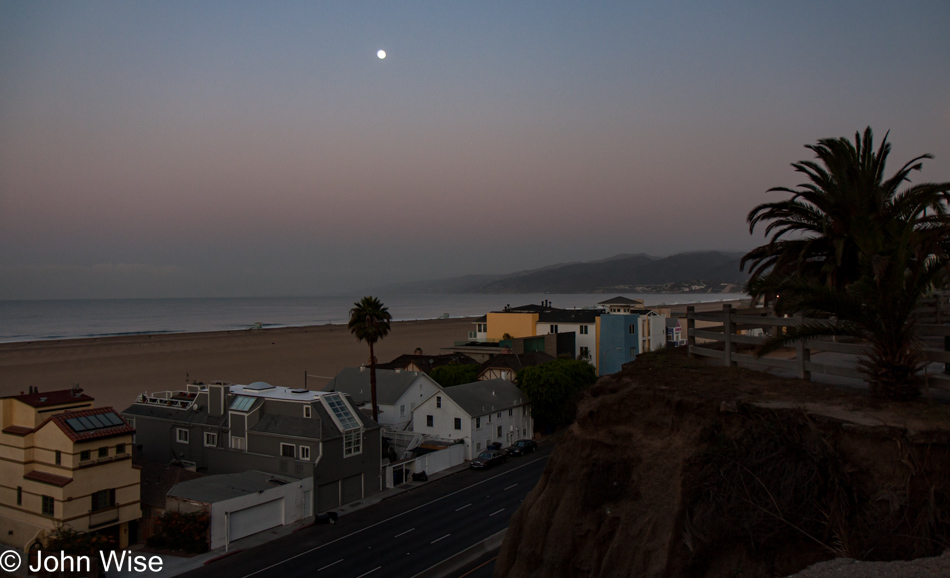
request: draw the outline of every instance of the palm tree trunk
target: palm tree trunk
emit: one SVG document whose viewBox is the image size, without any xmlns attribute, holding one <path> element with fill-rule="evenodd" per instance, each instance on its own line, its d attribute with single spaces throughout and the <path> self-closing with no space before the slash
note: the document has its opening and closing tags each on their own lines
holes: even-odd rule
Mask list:
<svg viewBox="0 0 950 578">
<path fill-rule="evenodd" d="M 371 393 L 372 412 L 373 420 L 378 423 L 377 389 L 376 382 L 376 362 L 374 352 L 373 342 L 369 341 L 370 353 L 370 371 Z"/>
</svg>

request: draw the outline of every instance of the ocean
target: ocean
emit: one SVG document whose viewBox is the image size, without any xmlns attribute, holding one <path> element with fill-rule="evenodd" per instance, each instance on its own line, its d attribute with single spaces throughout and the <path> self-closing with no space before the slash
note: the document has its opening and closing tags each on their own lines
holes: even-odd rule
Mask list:
<svg viewBox="0 0 950 578">
<path fill-rule="evenodd" d="M 349 309 L 360 296 L 243 298 L 104 299 L 94 300 L 0 300 L 0 342 L 71 339 L 124 335 L 214 331 L 247 329 L 259 323 L 263 328 L 347 323 Z M 553 306 L 562 308 L 589 307 L 614 296 L 602 294 L 399 294 L 380 297 L 395 320 L 409 320 L 479 316 L 507 305 L 517 306 L 549 300 Z M 643 299 L 646 305 L 716 301 L 738 298 L 736 294 L 625 294 L 626 297 Z"/>
</svg>

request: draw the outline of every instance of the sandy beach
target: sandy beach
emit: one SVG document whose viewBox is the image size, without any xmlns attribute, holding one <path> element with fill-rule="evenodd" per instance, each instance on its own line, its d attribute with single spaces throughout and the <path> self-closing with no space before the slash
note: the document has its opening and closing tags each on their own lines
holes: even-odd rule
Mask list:
<svg viewBox="0 0 950 578">
<path fill-rule="evenodd" d="M 96 400 L 96 406 L 112 406 L 120 410 L 130 405 L 139 393 L 183 388 L 187 378 L 205 381 L 224 380 L 236 383 L 263 381 L 282 386 L 303 387 L 305 372 L 309 374 L 307 388 L 320 389 L 328 380 L 312 376 L 332 377 L 344 367 L 360 365 L 368 360 L 368 346 L 356 341 L 344 324 L 306 327 L 203 333 L 166 334 L 0 344 L 0 396 L 13 395 L 36 385 L 42 391 L 70 388 L 77 383 Z M 403 353 L 412 353 L 416 347 L 434 355 L 455 341 L 465 339 L 472 328 L 471 318 L 393 322 L 390 335 L 376 345 L 377 360 L 386 362 Z"/>
</svg>

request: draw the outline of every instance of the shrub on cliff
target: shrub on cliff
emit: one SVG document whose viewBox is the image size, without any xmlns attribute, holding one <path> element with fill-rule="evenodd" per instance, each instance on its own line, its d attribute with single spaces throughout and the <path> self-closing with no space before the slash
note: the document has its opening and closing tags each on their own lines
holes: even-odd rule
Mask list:
<svg viewBox="0 0 950 578">
<path fill-rule="evenodd" d="M 577 408 L 577 402 L 582 392 L 597 380 L 596 371 L 593 366 L 583 360 L 557 360 L 523 369 L 517 373 L 518 386 L 531 403 L 532 417 L 539 427 L 564 425 L 573 422 Z"/>
</svg>

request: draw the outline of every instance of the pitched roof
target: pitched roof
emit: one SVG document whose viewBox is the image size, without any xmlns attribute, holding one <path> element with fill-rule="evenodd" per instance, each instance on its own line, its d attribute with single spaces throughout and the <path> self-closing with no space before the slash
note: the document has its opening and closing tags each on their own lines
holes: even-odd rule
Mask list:
<svg viewBox="0 0 950 578">
<path fill-rule="evenodd" d="M 478 362 L 463 353 L 447 353 L 449 354 L 427 355 L 407 354 L 401 355 L 388 363 L 382 364 L 377 364 L 377 370 L 382 369 L 405 369 L 412 363 L 428 375 L 433 368 L 455 364 L 477 364 Z"/>
<path fill-rule="evenodd" d="M 69 389 L 38 393 L 22 394 L 9 397 L 31 406 L 37 408 L 76 403 L 84 403 L 93 402 L 95 399 L 85 394 L 81 388 Z"/>
<path fill-rule="evenodd" d="M 544 352 L 532 352 L 521 354 L 504 354 L 496 355 L 490 359 L 481 364 L 480 372 L 490 368 L 504 368 L 511 369 L 517 372 L 526 367 L 531 367 L 555 360 L 556 358 Z"/>
<path fill-rule="evenodd" d="M 22 426 L 8 426 L 2 430 L 2 433 L 20 436 L 24 436 L 29 434 L 35 431 L 31 428 Z"/>
<path fill-rule="evenodd" d="M 424 379 L 439 387 L 433 380 L 423 373 L 412 371 L 401 371 L 381 369 L 376 369 L 377 386 L 377 405 L 394 405 L 418 379 Z M 323 391 L 335 391 L 349 394 L 356 405 L 371 401 L 370 374 L 369 368 L 357 368 L 349 367 L 344 369 L 339 373 L 324 387 Z"/>
<path fill-rule="evenodd" d="M 446 388 L 440 393 L 449 397 L 471 417 L 475 417 L 525 404 L 527 400 L 522 392 L 512 383 L 505 379 L 493 379 L 454 386 Z"/>
<path fill-rule="evenodd" d="M 615 297 L 598 303 L 598 305 L 636 305 L 643 306 L 643 300 L 637 299 L 632 299 L 621 296 L 617 296 Z"/>
<path fill-rule="evenodd" d="M 65 433 L 70 440 L 77 442 L 106 438 L 121 435 L 135 434 L 135 429 L 131 426 L 111 407 L 104 407 L 74 411 L 69 411 L 52 416 L 36 429 L 40 429 L 47 423 L 51 421 Z M 108 417 L 107 420 L 99 419 L 98 416 Z M 89 416 L 97 416 L 91 420 Z M 115 421 L 122 422 L 115 425 Z"/>
</svg>

